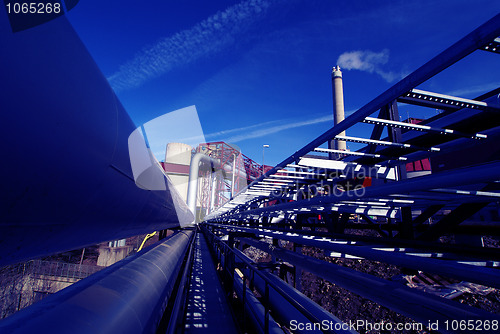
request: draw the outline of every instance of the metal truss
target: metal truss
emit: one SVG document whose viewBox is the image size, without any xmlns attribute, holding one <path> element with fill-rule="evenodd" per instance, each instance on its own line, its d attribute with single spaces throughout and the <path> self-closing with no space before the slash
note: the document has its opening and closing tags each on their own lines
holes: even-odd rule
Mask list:
<svg viewBox="0 0 500 334">
<path fill-rule="evenodd" d="M 430 296 L 426 293 L 413 291 L 366 274 L 340 269 L 331 264 L 278 247 L 280 239 L 293 245 L 317 247 L 332 256 L 373 260 L 500 289 L 500 274 L 497 268 L 500 262 L 500 251 L 484 247 L 481 240 L 484 235 L 500 235 L 500 219 L 487 219 L 487 224 L 465 221 L 484 208 L 498 206 L 500 195 L 500 151 L 497 147 L 500 139 L 499 88 L 472 100 L 423 90 L 418 87 L 442 71 L 474 52 L 482 50 L 498 53 L 500 29 L 500 15 L 497 15 L 361 108 L 356 112 L 303 147 L 253 182 L 230 201 L 205 218 L 204 226 L 222 235 L 238 236 L 241 243 L 259 248 L 272 256 L 302 268 L 419 321 L 434 319 L 442 320 L 465 313 L 467 319 L 487 318 L 500 319 L 496 316 L 474 309 L 458 310 L 458 303 Z M 398 112 L 400 102 L 443 111 L 417 124 L 401 122 Z M 333 150 L 321 146 L 332 140 L 355 142 L 360 148 L 354 151 Z M 417 173 L 408 172 L 405 164 L 424 161 L 432 161 L 432 171 Z M 373 125 L 366 138 L 343 135 L 359 123 Z M 359 235 L 358 230 L 376 231 L 378 237 Z M 272 245 L 257 240 L 272 237 Z M 444 238 L 455 238 L 455 244 L 447 244 Z M 356 283 L 361 280 L 367 284 L 361 287 Z"/>
<path fill-rule="evenodd" d="M 442 217 L 443 210 L 453 211 L 471 203 L 494 203 L 498 201 L 500 193 L 496 191 L 500 174 L 498 156 L 484 156 L 477 162 L 413 178 L 407 176 L 405 164 L 425 159 L 441 159 L 465 149 L 474 150 L 494 149 L 496 140 L 500 135 L 499 105 L 496 91 L 479 100 L 467 99 L 419 90 L 418 86 L 461 59 L 479 49 L 491 48 L 500 32 L 498 15 L 364 106 L 355 113 L 302 148 L 252 183 L 225 205 L 208 217 L 206 221 L 254 220 L 256 216 L 295 215 L 300 212 L 311 210 L 326 213 L 351 213 L 362 207 L 371 216 L 379 216 L 392 219 L 410 226 L 421 221 L 415 217 L 416 212 L 423 212 L 432 205 L 442 205 L 442 209 L 429 216 L 418 230 L 411 228 L 411 238 L 436 239 L 447 232 L 447 228 L 442 229 L 442 233 L 430 233 L 439 225 L 453 226 L 462 223 L 454 219 L 446 219 L 451 213 Z M 398 112 L 398 102 L 443 109 L 443 113 L 417 124 L 400 122 Z M 366 146 L 355 151 L 341 151 L 323 148 L 323 144 L 332 139 L 360 143 Z M 359 123 L 373 124 L 371 138 L 363 138 L 339 135 Z M 439 213 L 442 223 L 429 224 L 429 218 L 435 217 Z M 407 222 L 403 218 L 403 207 L 412 211 Z M 395 231 L 390 236 L 399 236 L 402 231 Z M 478 210 L 463 210 L 470 215 Z M 332 153 L 336 155 L 335 161 L 329 158 Z M 381 138 L 385 130 L 388 137 Z"/>
<path fill-rule="evenodd" d="M 211 168 L 200 171 L 199 179 L 200 185 L 198 189 L 199 205 L 204 215 L 218 208 L 229 201 L 233 195 L 240 192 L 250 183 L 262 175 L 262 170 L 261 166 L 251 159 L 246 156 L 238 149 L 224 142 L 211 142 L 200 144 L 196 149 L 196 153 L 202 153 L 214 159 L 218 163 Z"/>
</svg>

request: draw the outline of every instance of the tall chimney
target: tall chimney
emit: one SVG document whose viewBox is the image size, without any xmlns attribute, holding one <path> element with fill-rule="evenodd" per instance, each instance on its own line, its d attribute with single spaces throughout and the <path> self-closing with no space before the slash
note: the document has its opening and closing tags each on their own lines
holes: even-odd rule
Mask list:
<svg viewBox="0 0 500 334">
<path fill-rule="evenodd" d="M 332 85 L 333 99 L 334 121 L 334 126 L 344 120 L 344 107 L 343 90 L 342 73 L 339 66 L 332 68 Z M 332 149 L 342 150 L 346 150 L 346 141 L 339 141 L 332 139 L 329 143 L 329 148 Z M 345 130 L 338 135 L 345 136 Z"/>
</svg>

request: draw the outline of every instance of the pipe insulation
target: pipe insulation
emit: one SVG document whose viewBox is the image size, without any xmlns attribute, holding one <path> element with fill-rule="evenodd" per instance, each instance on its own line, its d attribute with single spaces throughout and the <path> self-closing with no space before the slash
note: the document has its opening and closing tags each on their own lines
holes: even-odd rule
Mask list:
<svg viewBox="0 0 500 334">
<path fill-rule="evenodd" d="M 161 182 L 165 183 L 164 190 L 153 191 L 138 188 L 133 177 L 128 142 L 129 136 L 137 129 L 102 73 L 64 15 L 51 21 L 17 33 L 13 33 L 6 18 L 0 19 L 0 40 L 1 60 L 0 102 L 4 127 L 0 134 L 2 161 L 2 188 L 0 200 L 0 266 L 42 256 L 79 248 L 109 240 L 115 240 L 159 230 L 177 227 L 183 222 L 192 220 L 192 215 L 168 178 L 161 175 Z M 6 15 L 3 5 L 0 14 Z"/>
<path fill-rule="evenodd" d="M 193 230 L 184 230 L 173 235 L 169 238 L 92 275 L 16 313 L 0 322 L 0 332 L 13 334 L 30 333 L 62 333 L 85 334 L 93 333 L 108 334 L 122 333 L 120 334 L 155 333 L 169 299 L 172 295 L 177 278 L 181 270 L 182 264 L 194 234 Z"/>
</svg>

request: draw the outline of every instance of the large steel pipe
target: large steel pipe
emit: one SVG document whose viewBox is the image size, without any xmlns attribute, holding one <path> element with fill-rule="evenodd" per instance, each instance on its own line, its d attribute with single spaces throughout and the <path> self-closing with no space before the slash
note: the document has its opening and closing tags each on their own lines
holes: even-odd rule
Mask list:
<svg viewBox="0 0 500 334">
<path fill-rule="evenodd" d="M 258 332 L 262 333 L 266 333 L 266 324 L 265 320 L 266 314 L 265 308 L 262 304 L 248 288 L 244 291 L 244 284 L 242 278 L 235 274 L 233 282 L 233 286 L 236 293 L 240 299 L 245 300 L 245 313 L 248 315 L 258 331 Z M 283 332 L 278 325 L 271 315 L 269 315 L 269 320 L 267 332 L 274 334 L 279 334 L 283 333 Z M 243 297 L 244 293 L 246 295 Z"/>
<path fill-rule="evenodd" d="M 152 248 L 125 259 L 83 280 L 24 309 L 0 322 L 0 332 L 16 334 L 25 333 L 101 333 L 120 334 L 155 333 L 163 314 L 168 300 L 171 296 L 185 256 L 193 239 L 194 232 L 190 229 L 173 235 L 165 241 L 157 244 Z"/>
<path fill-rule="evenodd" d="M 136 128 L 103 75 L 71 26 L 64 16 L 27 30 L 15 33 L 10 28 L 3 5 L 0 14 L 0 106 L 2 111 L 3 129 L 0 134 L 2 165 L 2 179 L 0 217 L 0 266 L 26 259 L 158 230 L 179 226 L 179 221 L 192 221 L 192 215 L 175 191 L 169 180 L 165 178 L 167 191 L 151 191 L 139 189 L 134 182 L 128 151 L 128 137 Z M 176 214 L 175 205 L 180 209 Z"/>
<path fill-rule="evenodd" d="M 196 214 L 196 205 L 198 190 L 198 179 L 200 164 L 202 162 L 206 164 L 210 164 L 213 171 L 218 162 L 217 160 L 206 155 L 202 153 L 197 153 L 192 157 L 190 165 L 189 182 L 187 196 L 187 204 L 192 213 Z"/>
</svg>

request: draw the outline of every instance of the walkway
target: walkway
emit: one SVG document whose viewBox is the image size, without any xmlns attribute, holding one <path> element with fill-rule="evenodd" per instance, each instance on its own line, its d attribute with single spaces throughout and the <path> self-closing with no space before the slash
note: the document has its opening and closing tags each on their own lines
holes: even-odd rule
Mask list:
<svg viewBox="0 0 500 334">
<path fill-rule="evenodd" d="M 185 320 L 185 329 L 184 333 L 215 333 L 219 334 L 232 333 L 238 333 L 220 283 L 209 250 L 207 243 L 203 234 L 197 233 L 190 287 L 187 300 L 187 306 Z"/>
</svg>

